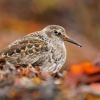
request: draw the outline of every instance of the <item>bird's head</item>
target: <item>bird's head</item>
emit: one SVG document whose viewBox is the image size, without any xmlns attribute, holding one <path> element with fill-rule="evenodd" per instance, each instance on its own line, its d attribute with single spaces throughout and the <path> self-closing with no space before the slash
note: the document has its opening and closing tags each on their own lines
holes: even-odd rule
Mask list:
<svg viewBox="0 0 100 100">
<path fill-rule="evenodd" d="M 78 45 L 79 47 L 83 47 L 81 45 L 66 35 L 66 32 L 64 28 L 58 25 L 50 25 L 48 26 L 43 29 L 48 36 L 53 37 L 51 36 L 56 36 L 64 41 L 65 41 Z"/>
</svg>

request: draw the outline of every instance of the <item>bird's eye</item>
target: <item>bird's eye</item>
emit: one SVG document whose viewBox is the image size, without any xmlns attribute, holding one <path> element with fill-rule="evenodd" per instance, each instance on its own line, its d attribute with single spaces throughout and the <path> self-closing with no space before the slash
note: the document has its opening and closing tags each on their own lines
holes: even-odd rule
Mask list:
<svg viewBox="0 0 100 100">
<path fill-rule="evenodd" d="M 61 34 L 61 32 L 57 32 L 55 29 L 54 32 L 57 36 L 60 36 Z"/>
<path fill-rule="evenodd" d="M 55 29 L 54 32 L 54 33 L 58 33 Z"/>
<path fill-rule="evenodd" d="M 60 31 L 58 34 L 59 35 L 61 35 Z"/>
</svg>

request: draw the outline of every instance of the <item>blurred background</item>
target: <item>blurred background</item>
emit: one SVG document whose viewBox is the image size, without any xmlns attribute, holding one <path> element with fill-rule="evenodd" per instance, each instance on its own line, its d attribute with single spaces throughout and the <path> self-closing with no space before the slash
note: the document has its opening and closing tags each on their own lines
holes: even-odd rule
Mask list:
<svg viewBox="0 0 100 100">
<path fill-rule="evenodd" d="M 65 64 L 65 69 L 69 67 L 68 66 L 74 63 L 80 63 L 84 61 L 91 61 L 95 59 L 100 53 L 100 0 L 0 0 L 0 50 L 1 50 L 9 44 L 15 40 L 23 36 L 32 32 L 41 30 L 42 29 L 46 26 L 51 24 L 55 24 L 63 26 L 66 30 L 68 36 L 77 41 L 84 47 L 80 48 L 75 45 L 68 43 L 66 43 L 67 50 L 68 54 L 67 57 L 67 61 Z"/>
</svg>

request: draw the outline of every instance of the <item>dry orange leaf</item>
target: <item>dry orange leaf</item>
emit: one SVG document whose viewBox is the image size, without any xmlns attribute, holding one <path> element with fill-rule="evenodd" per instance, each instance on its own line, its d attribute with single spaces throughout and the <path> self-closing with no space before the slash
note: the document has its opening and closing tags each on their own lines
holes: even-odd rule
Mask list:
<svg viewBox="0 0 100 100">
<path fill-rule="evenodd" d="M 81 66 L 77 65 L 73 65 L 70 70 L 72 73 L 78 75 L 82 73 L 83 71 Z"/>
<path fill-rule="evenodd" d="M 86 62 L 81 65 L 85 73 L 86 72 L 88 74 L 93 74 L 99 72 L 100 72 L 100 67 L 95 67 L 93 63 L 87 62 Z"/>
<path fill-rule="evenodd" d="M 73 66 L 70 68 L 70 71 L 74 74 L 78 75 L 83 73 L 84 72 L 88 74 L 92 74 L 100 72 L 100 67 L 96 67 L 93 63 L 89 62 L 85 62 L 83 63 L 78 65 L 78 64 L 71 65 Z"/>
</svg>

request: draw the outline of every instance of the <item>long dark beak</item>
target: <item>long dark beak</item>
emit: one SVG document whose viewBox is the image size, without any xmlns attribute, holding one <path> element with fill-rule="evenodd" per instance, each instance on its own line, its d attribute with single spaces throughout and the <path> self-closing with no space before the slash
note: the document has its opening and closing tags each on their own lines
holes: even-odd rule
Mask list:
<svg viewBox="0 0 100 100">
<path fill-rule="evenodd" d="M 68 42 L 72 43 L 80 47 L 82 47 L 82 45 L 68 37 L 67 35 L 64 40 Z"/>
</svg>

